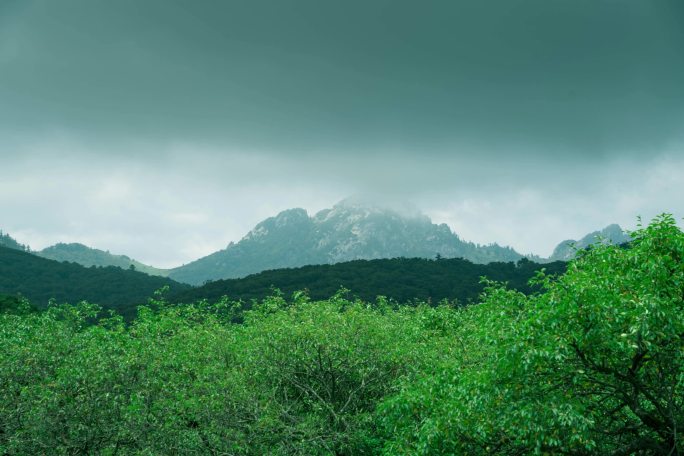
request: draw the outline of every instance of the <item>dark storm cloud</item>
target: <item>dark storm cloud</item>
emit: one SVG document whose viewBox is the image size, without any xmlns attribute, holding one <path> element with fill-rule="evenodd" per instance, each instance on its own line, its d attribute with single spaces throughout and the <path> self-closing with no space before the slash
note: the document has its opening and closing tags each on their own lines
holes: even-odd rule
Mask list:
<svg viewBox="0 0 684 456">
<path fill-rule="evenodd" d="M 290 153 L 311 153 L 389 150 L 437 156 L 475 150 L 493 157 L 509 154 L 615 154 L 661 145 L 683 133 L 684 103 L 684 6 L 680 0 L 466 1 L 238 1 L 45 1 L 10 2 L 0 10 L 0 123 L 7 134 L 68 129 L 106 141 L 127 137 L 161 140 L 175 139 Z"/>
</svg>

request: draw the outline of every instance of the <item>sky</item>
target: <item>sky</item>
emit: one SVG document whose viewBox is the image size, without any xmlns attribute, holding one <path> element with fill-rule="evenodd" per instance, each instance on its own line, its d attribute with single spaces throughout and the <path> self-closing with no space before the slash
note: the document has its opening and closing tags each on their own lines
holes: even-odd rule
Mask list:
<svg viewBox="0 0 684 456">
<path fill-rule="evenodd" d="M 312 214 L 351 195 L 366 195 L 380 200 L 410 202 L 439 223 L 445 222 L 463 239 L 485 244 L 494 242 L 547 257 L 557 243 L 617 222 L 627 229 L 664 211 L 684 218 L 684 4 L 681 0 L 359 0 L 116 0 L 0 0 L 0 229 L 37 250 L 57 242 L 76 242 L 132 257 L 157 267 L 172 267 L 197 259 L 240 239 L 258 222 L 285 209 L 302 206 Z"/>
</svg>

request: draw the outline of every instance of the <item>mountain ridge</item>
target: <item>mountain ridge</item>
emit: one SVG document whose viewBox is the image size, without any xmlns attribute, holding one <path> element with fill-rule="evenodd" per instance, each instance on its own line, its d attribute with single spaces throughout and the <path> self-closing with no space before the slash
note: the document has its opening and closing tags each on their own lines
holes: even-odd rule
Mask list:
<svg viewBox="0 0 684 456">
<path fill-rule="evenodd" d="M 221 250 L 170 271 L 169 277 L 175 280 L 196 285 L 212 280 L 242 277 L 269 269 L 288 268 L 319 264 L 331 264 L 347 261 L 402 257 L 433 258 L 437 256 L 447 258 L 461 257 L 477 263 L 485 263 L 493 261 L 517 261 L 525 256 L 510 248 L 494 244 L 483 246 L 464 241 L 445 224 L 436 225 L 424 214 L 402 214 L 396 210 L 344 200 L 330 208 L 322 210 L 311 216 L 304 209 L 298 208 L 286 210 L 259 223 L 238 242 L 230 244 Z"/>
<path fill-rule="evenodd" d="M 617 224 L 611 224 L 600 230 L 595 231 L 586 235 L 579 240 L 566 240 L 562 241 L 558 244 L 549 258 L 550 261 L 568 261 L 575 257 L 577 251 L 585 249 L 591 245 L 597 243 L 613 243 L 620 244 L 631 241 L 631 237 Z"/>
</svg>

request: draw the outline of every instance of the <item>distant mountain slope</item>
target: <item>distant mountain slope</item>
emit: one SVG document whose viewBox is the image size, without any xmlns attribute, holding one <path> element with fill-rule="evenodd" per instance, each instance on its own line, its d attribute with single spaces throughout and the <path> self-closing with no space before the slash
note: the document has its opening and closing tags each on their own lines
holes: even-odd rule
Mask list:
<svg viewBox="0 0 684 456">
<path fill-rule="evenodd" d="M 620 244 L 631 241 L 631 239 L 618 224 L 612 224 L 601 230 L 588 234 L 578 241 L 572 240 L 566 240 L 561 242 L 554 250 L 548 260 L 555 261 L 568 261 L 575 257 L 577 251 L 584 249 L 597 242 L 609 242 L 615 244 Z"/>
<path fill-rule="evenodd" d="M 28 246 L 21 244 L 14 239 L 8 234 L 4 233 L 0 230 L 0 247 L 4 247 L 24 251 L 29 251 Z"/>
<path fill-rule="evenodd" d="M 350 260 L 404 257 L 433 258 L 438 255 L 444 258 L 465 258 L 477 263 L 487 263 L 493 261 L 516 261 L 523 257 L 512 249 L 494 244 L 485 246 L 463 241 L 444 224 L 433 224 L 427 216 L 415 214 L 407 215 L 396 211 L 350 200 L 345 200 L 310 217 L 304 209 L 289 209 L 260 223 L 236 244 L 231 244 L 225 249 L 170 271 L 169 276 L 175 280 L 198 285 L 208 280 L 242 277 L 265 270 L 317 264 L 332 264 Z"/>
<path fill-rule="evenodd" d="M 342 287 L 349 289 L 353 295 L 372 302 L 379 294 L 406 303 L 414 299 L 431 300 L 434 304 L 444 299 L 457 299 L 461 304 L 476 299 L 483 287 L 479 279 L 484 276 L 497 281 L 507 281 L 511 287 L 524 292 L 531 292 L 528 281 L 542 266 L 549 274 L 563 273 L 567 263 L 555 262 L 543 265 L 524 259 L 516 263 L 501 263 L 477 264 L 461 259 L 444 259 L 438 260 L 397 258 L 393 259 L 359 260 L 329 265 L 317 265 L 266 271 L 239 279 L 229 279 L 212 282 L 200 287 L 181 292 L 170 299 L 176 302 L 192 302 L 203 298 L 213 302 L 225 295 L 234 300 L 241 299 L 248 302 L 252 299 L 260 299 L 273 293 L 272 287 L 278 288 L 289 298 L 294 291 L 307 289 L 312 299 L 324 299 L 331 296 Z"/>
<path fill-rule="evenodd" d="M 49 299 L 53 298 L 60 302 L 69 302 L 73 303 L 84 300 L 99 304 L 107 308 L 115 309 L 128 317 L 134 315 L 136 305 L 145 303 L 154 291 L 168 285 L 172 294 L 191 288 L 187 285 L 178 283 L 167 278 L 155 277 L 139 272 L 112 267 L 92 267 L 88 268 L 72 263 L 61 263 L 18 250 L 0 247 L 0 294 L 13 295 L 19 293 L 26 297 L 36 306 L 43 307 L 47 305 Z"/>
<path fill-rule="evenodd" d="M 94 266 L 113 266 L 128 270 L 132 265 L 137 271 L 152 275 L 164 277 L 168 275 L 168 270 L 160 269 L 149 266 L 139 262 L 124 255 L 116 255 L 112 254 L 107 251 L 91 248 L 79 243 L 59 243 L 34 253 L 42 257 L 58 261 L 74 262 L 87 267 Z"/>
</svg>

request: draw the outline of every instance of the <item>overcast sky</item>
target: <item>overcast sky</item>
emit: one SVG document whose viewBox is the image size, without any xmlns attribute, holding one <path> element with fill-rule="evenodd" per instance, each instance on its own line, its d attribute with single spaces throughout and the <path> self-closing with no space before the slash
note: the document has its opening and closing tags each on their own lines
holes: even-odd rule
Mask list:
<svg viewBox="0 0 684 456">
<path fill-rule="evenodd" d="M 469 241 L 509 245 L 521 252 L 549 255 L 557 243 L 615 223 L 634 228 L 638 214 L 647 219 L 663 210 L 684 217 L 684 3 L 680 0 L 451 0 L 438 1 L 360 0 L 187 0 L 0 0 L 0 228 L 36 250 L 60 241 L 80 242 L 162 267 L 176 266 L 212 252 L 242 238 L 257 222 L 286 208 L 302 207 L 313 213 L 353 194 L 410 202 Z"/>
</svg>

